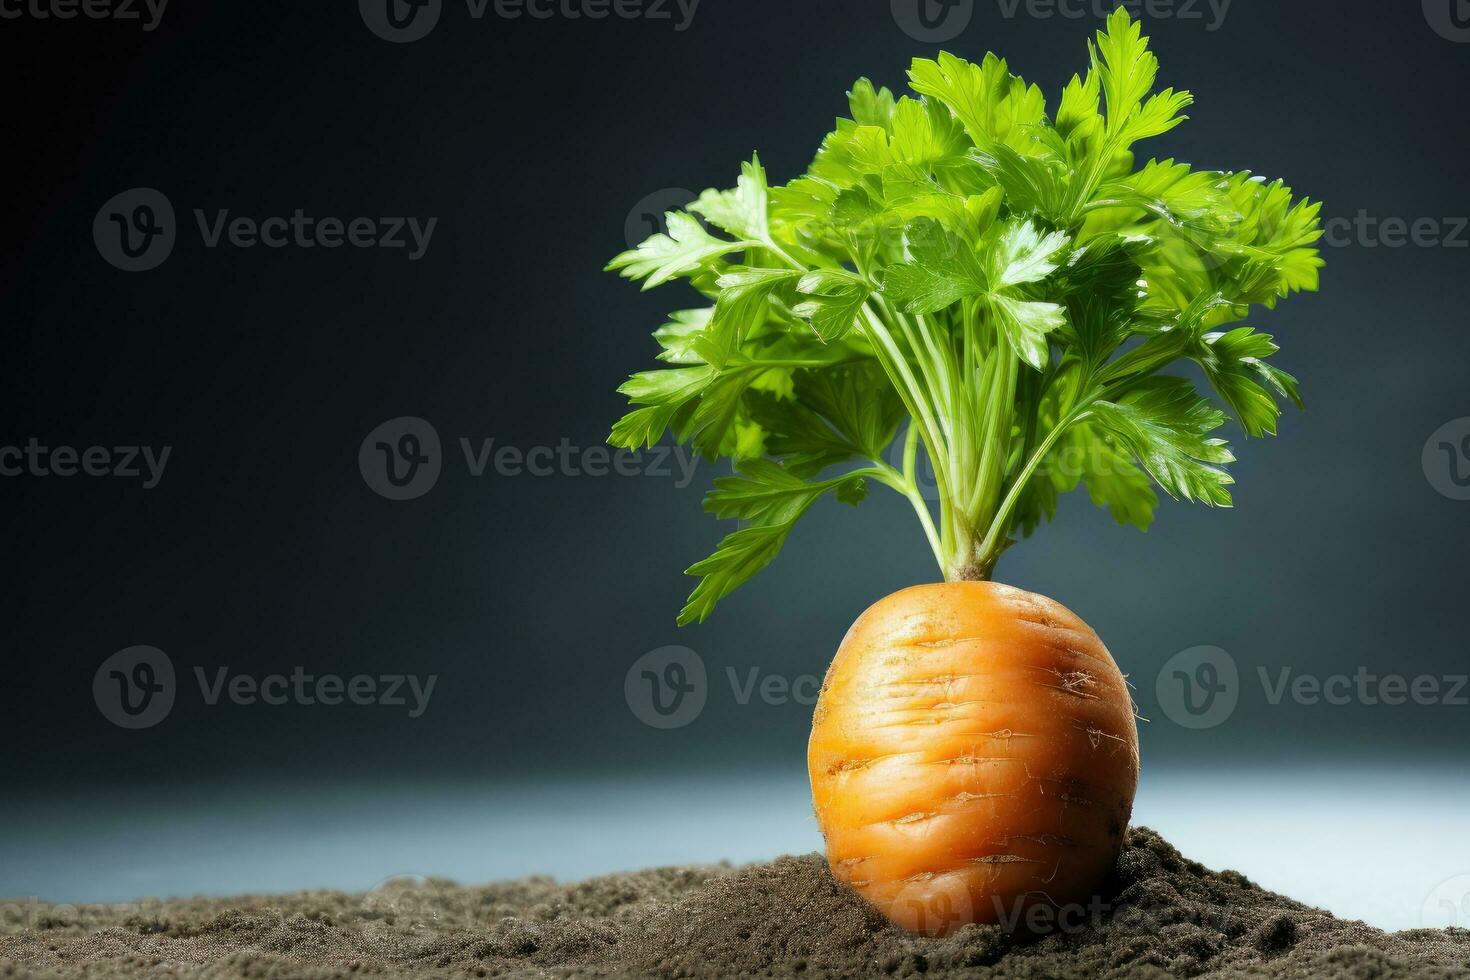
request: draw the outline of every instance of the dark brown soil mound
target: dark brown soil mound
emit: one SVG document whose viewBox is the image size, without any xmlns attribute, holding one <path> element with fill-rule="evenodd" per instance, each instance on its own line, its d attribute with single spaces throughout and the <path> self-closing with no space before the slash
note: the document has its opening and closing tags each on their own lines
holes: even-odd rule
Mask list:
<svg viewBox="0 0 1470 980">
<path fill-rule="evenodd" d="M 390 976 L 429 977 L 909 977 L 1104 978 L 1115 977 L 1470 978 L 1470 930 L 1387 933 L 1315 910 L 1259 888 L 1235 872 L 1216 873 L 1185 859 L 1154 832 L 1135 828 L 1103 898 L 1059 921 L 1047 935 L 1010 936 L 998 927 L 966 926 L 943 940 L 918 939 L 895 930 L 832 879 L 819 856 L 790 858 L 737 870 L 726 867 L 666 869 L 605 877 L 567 886 L 541 878 L 474 889 L 424 879 L 392 882 L 367 895 L 325 893 L 80 908 L 9 903 L 0 916 L 0 977 L 107 977 L 318 978 Z"/>
</svg>

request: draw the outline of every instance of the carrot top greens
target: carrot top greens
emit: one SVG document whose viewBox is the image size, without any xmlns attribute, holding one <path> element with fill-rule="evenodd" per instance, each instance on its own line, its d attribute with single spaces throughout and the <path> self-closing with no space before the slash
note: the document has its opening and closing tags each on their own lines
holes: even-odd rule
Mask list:
<svg viewBox="0 0 1470 980">
<path fill-rule="evenodd" d="M 1081 485 L 1120 522 L 1148 528 L 1157 503 L 1153 483 L 1174 497 L 1228 507 L 1231 451 L 1214 433 L 1228 418 L 1185 378 L 1159 372 L 1192 360 L 1247 435 L 1275 434 L 1281 398 L 1299 403 L 1296 379 L 1271 364 L 1273 338 L 1241 323 L 1252 308 L 1318 285 L 1319 207 L 1246 172 L 1197 171 L 1168 159 L 1136 166 L 1133 144 L 1175 128 L 1193 99 L 1187 91 L 1154 91 L 1158 64 L 1137 24 L 1120 8 L 1090 46 L 1091 70 L 1067 84 L 1052 115 L 1043 96 L 991 53 L 979 66 L 948 54 L 914 61 L 908 75 L 915 99 L 859 79 L 850 93 L 851 118 L 839 119 L 805 176 L 772 188 L 757 157 L 746 164 L 734 190 L 710 190 L 667 219 L 667 228 L 608 266 L 650 288 L 682 277 L 710 303 L 676 313 L 655 333 L 666 368 L 636 374 L 620 389 L 635 407 L 613 429 L 610 442 L 630 448 L 656 444 L 668 430 L 709 458 L 732 457 L 736 473 L 718 480 L 705 508 L 744 524 L 688 572 L 700 578 L 679 622 L 703 621 L 722 598 L 773 560 L 800 516 L 827 493 L 855 506 L 872 480 L 908 497 L 947 580 L 987 579 L 1004 549 L 1054 515 L 1058 496 Z M 934 471 L 939 513 L 932 513 L 915 473 L 920 446 Z"/>
</svg>

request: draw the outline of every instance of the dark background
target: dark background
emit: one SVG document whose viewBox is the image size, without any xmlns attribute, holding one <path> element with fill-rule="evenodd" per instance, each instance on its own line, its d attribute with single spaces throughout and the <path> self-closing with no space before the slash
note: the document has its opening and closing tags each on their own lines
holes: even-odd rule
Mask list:
<svg viewBox="0 0 1470 980">
<path fill-rule="evenodd" d="M 909 59 L 935 51 L 899 31 L 886 1 L 704 0 L 687 32 L 667 21 L 473 20 L 452 0 L 429 38 L 398 46 L 371 35 L 352 4 L 173 3 L 157 31 L 111 22 L 5 20 L 6 156 L 16 177 L 3 220 L 3 444 L 173 446 L 161 485 L 84 477 L 3 479 L 5 711 L 0 712 L 0 778 L 12 805 L 62 792 L 100 804 L 112 788 L 436 778 L 485 785 L 519 778 L 802 767 L 808 707 L 734 703 L 723 669 L 820 676 L 852 618 L 883 594 L 937 575 L 906 503 L 880 489 L 860 510 L 819 506 L 771 568 L 724 603 L 706 626 L 677 630 L 673 620 L 692 582 L 679 574 L 728 531 L 700 510 L 710 465 L 685 489 L 667 477 L 470 477 L 455 445 L 460 436 L 521 447 L 599 444 L 624 406 L 615 386 L 653 361 L 649 332 L 690 297 L 673 287 L 645 295 L 600 268 L 624 243 L 631 208 L 661 189 L 727 186 L 754 149 L 778 182 L 800 174 L 860 74 L 900 88 Z M 1223 512 L 1165 503 L 1149 535 L 1116 527 L 1081 494 L 1065 502 L 1059 522 L 1006 556 L 998 578 L 1063 600 L 1097 628 L 1137 688 L 1145 763 L 1211 767 L 1341 759 L 1405 764 L 1464 754 L 1470 707 L 1270 706 L 1253 680 L 1257 666 L 1315 672 L 1462 673 L 1470 506 L 1435 493 L 1419 463 L 1429 433 L 1469 411 L 1470 249 L 1329 247 L 1322 290 L 1252 320 L 1284 345 L 1280 364 L 1302 377 L 1309 410 L 1285 417 L 1281 438 L 1239 445 L 1237 508 Z M 1198 165 L 1279 175 L 1337 215 L 1440 219 L 1470 213 L 1463 97 L 1470 47 L 1439 36 L 1413 2 L 1374 7 L 1237 0 L 1217 32 L 1196 20 L 1147 20 L 1168 84 L 1194 91 L 1193 121 L 1148 148 Z M 241 672 L 436 673 L 441 681 L 423 719 L 385 708 L 205 706 L 192 686 L 192 666 Z M 438 216 L 428 255 L 411 263 L 402 251 L 203 248 L 191 209 L 246 215 Z M 994 48 L 1055 101 L 1099 19 L 1003 17 L 996 3 L 978 0 L 969 30 L 944 47 L 973 59 Z M 1202 643 L 1229 649 L 1248 678 L 1238 713 L 1218 730 L 1186 732 L 1156 711 L 1153 677 L 1171 654 Z M 670 643 L 700 651 L 718 687 L 701 719 L 676 733 L 648 729 L 628 711 L 622 678 L 637 656 Z M 109 654 L 138 643 L 163 648 L 181 671 L 179 702 L 163 725 L 133 733 L 109 725 L 91 699 L 92 674 Z M 163 190 L 180 214 L 180 244 L 160 269 L 130 275 L 103 262 L 91 240 L 92 217 L 113 194 L 140 185 Z M 412 503 L 371 493 L 357 470 L 358 444 L 383 420 L 411 414 L 433 422 L 449 454 L 437 488 Z"/>
</svg>

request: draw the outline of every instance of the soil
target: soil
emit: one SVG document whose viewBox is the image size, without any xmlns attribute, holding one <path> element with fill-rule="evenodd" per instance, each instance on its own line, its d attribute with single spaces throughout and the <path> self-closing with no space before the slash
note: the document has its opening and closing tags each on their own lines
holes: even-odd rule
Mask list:
<svg viewBox="0 0 1470 980">
<path fill-rule="evenodd" d="M 1470 930 L 1387 932 L 1335 917 L 1260 888 L 1236 872 L 1214 872 L 1184 857 L 1150 829 L 1133 829 L 1103 898 L 1054 924 L 1048 935 L 1009 934 L 997 927 L 964 926 L 942 940 L 901 934 L 833 880 L 820 856 L 810 855 L 741 868 L 722 866 L 659 869 L 562 884 L 543 878 L 471 888 L 436 880 L 396 879 L 365 895 L 333 892 L 76 907 L 0 903 L 0 977 L 191 977 L 307 980 L 362 977 L 943 978 L 1285 977 L 1292 978 L 1470 977 Z"/>
</svg>

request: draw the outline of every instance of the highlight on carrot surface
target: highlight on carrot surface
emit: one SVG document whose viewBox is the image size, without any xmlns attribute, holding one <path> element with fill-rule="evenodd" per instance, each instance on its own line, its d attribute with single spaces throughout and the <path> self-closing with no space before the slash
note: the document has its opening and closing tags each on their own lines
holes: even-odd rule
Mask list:
<svg viewBox="0 0 1470 980">
<path fill-rule="evenodd" d="M 1051 102 L 992 53 L 978 65 L 946 53 L 912 62 L 905 97 L 861 78 L 806 174 L 774 187 L 757 157 L 745 165 L 734 189 L 709 191 L 665 219 L 668 227 L 608 266 L 648 288 L 684 279 L 702 299 L 655 331 L 663 367 L 634 375 L 621 389 L 633 405 L 609 438 L 620 447 L 652 446 L 669 433 L 710 459 L 731 458 L 735 472 L 717 481 L 705 508 L 742 525 L 688 572 L 700 579 L 678 621 L 702 622 L 729 593 L 774 560 L 800 517 L 826 495 L 857 507 L 875 484 L 906 497 L 945 581 L 889 595 L 861 615 L 837 653 L 816 708 L 808 758 L 815 807 L 832 871 L 904 928 L 939 936 L 967 922 L 1015 922 L 1031 905 L 1060 906 L 1094 894 L 1121 847 L 1138 779 L 1138 741 L 1124 676 L 1093 629 L 1057 602 L 990 581 L 1003 552 L 1053 518 L 1059 495 L 1082 487 L 1120 523 L 1148 529 L 1159 497 L 1229 507 L 1232 451 L 1217 431 L 1232 418 L 1248 438 L 1275 434 L 1283 402 L 1300 403 L 1297 380 L 1274 363 L 1275 341 L 1246 321 L 1294 292 L 1318 288 L 1319 205 L 1297 198 L 1281 181 L 1141 156 L 1141 145 L 1183 123 L 1191 94 L 1157 86 L 1158 63 L 1138 25 L 1120 8 L 1089 46 L 1090 64 Z M 918 482 L 920 451 L 933 469 L 936 506 Z"/>
</svg>

